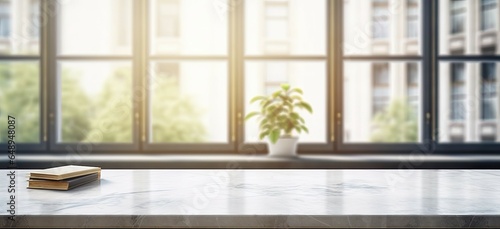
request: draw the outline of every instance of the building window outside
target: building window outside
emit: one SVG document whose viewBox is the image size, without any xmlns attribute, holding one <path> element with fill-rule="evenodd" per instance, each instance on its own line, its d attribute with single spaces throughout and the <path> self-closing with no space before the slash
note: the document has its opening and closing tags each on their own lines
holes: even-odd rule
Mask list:
<svg viewBox="0 0 500 229">
<path fill-rule="evenodd" d="M 465 119 L 465 96 L 466 98 L 465 89 L 465 67 L 464 63 L 452 63 L 451 66 L 451 120 L 456 121 L 460 121 Z"/>
<path fill-rule="evenodd" d="M 384 111 L 387 107 L 389 103 L 389 63 L 377 63 L 373 65 L 373 108 L 372 114 L 375 115 L 379 113 Z"/>
<path fill-rule="evenodd" d="M 418 36 L 419 27 L 418 18 L 419 13 L 418 11 L 419 9 L 417 0 L 407 0 L 407 38 L 417 38 Z"/>
<path fill-rule="evenodd" d="M 180 5 L 178 0 L 158 0 L 157 15 L 158 19 L 157 20 L 157 36 L 163 38 L 178 38 L 180 35 L 180 22 L 179 17 Z"/>
<path fill-rule="evenodd" d="M 481 30 L 483 30 L 494 29 L 496 25 L 497 5 L 496 0 L 481 0 Z"/>
<path fill-rule="evenodd" d="M 11 21 L 10 16 L 11 18 L 10 11 L 10 1 L 2 0 L 0 0 L 0 37 L 2 38 L 6 38 L 10 36 L 11 28 L 10 23 L 11 25 Z"/>
<path fill-rule="evenodd" d="M 40 1 L 38 0 L 30 0 L 30 14 L 29 23 L 30 27 L 29 28 L 29 32 L 30 36 L 34 39 L 38 39 L 40 35 Z"/>
<path fill-rule="evenodd" d="M 454 34 L 463 33 L 465 29 L 466 6 L 465 1 L 466 0 L 451 0 L 451 33 Z"/>
<path fill-rule="evenodd" d="M 376 39 L 387 39 L 389 36 L 389 20 L 388 1 L 386 0 L 373 0 L 372 3 L 373 10 L 372 14 L 372 24 L 373 22 L 372 28 L 373 38 Z"/>
<path fill-rule="evenodd" d="M 496 78 L 496 63 L 481 63 L 481 77 L 482 81 L 481 86 L 481 120 L 495 120 L 496 118 L 497 99 Z"/>
<path fill-rule="evenodd" d="M 266 0 L 264 3 L 264 14 L 265 32 L 264 30 L 265 37 L 264 52 L 267 54 L 283 54 L 289 52 L 288 41 L 289 37 L 289 23 L 290 19 L 289 10 L 289 3 L 287 0 L 281 1 Z"/>
<path fill-rule="evenodd" d="M 418 68 L 418 64 L 416 63 L 408 63 L 407 66 L 407 95 L 408 103 L 412 109 L 413 112 L 415 116 L 418 116 L 419 96 L 419 91 Z"/>
</svg>

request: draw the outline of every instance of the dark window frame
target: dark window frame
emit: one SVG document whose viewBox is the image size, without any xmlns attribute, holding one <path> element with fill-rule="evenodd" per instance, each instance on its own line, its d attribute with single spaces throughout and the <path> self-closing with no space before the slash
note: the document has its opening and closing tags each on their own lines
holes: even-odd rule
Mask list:
<svg viewBox="0 0 500 229">
<path fill-rule="evenodd" d="M 39 118 L 39 143 L 22 143 L 16 142 L 16 152 L 22 152 L 45 151 L 48 149 L 46 144 L 47 140 L 47 123 L 44 121 L 47 117 L 45 112 L 48 104 L 47 99 L 47 91 L 45 90 L 46 82 L 45 80 L 47 68 L 46 67 L 44 58 L 46 54 L 47 48 L 42 45 L 46 42 L 46 38 L 41 35 L 43 29 L 39 28 L 39 32 L 40 36 L 38 37 L 40 45 L 39 46 L 39 51 L 38 55 L 14 54 L 0 54 L 0 61 L 37 61 L 39 68 L 39 74 L 38 76 L 40 88 L 39 93 L 39 109 L 40 113 Z M 7 152 L 7 143 L 0 143 L 0 152 Z M 43 4 L 40 4 L 44 1 L 40 1 L 39 7 L 40 12 L 44 12 Z M 42 21 L 48 18 L 48 15 L 41 15 L 40 20 Z M 10 11 L 7 16 L 11 17 L 13 15 Z M 10 27 L 10 33 L 7 35 L 10 36 L 12 32 Z M 11 23 L 13 19 L 9 19 L 9 23 Z M 5 37 L 1 37 L 0 39 L 5 39 Z"/>
<path fill-rule="evenodd" d="M 424 16 L 420 21 L 422 29 L 419 34 L 421 38 L 421 56 L 343 56 L 341 45 L 343 38 L 343 0 L 327 0 L 328 5 L 327 62 L 328 69 L 327 88 L 327 135 L 329 139 L 327 144 L 299 144 L 299 154 L 317 153 L 330 154 L 357 153 L 371 153 L 375 154 L 390 153 L 410 154 L 415 152 L 455 154 L 462 153 L 498 153 L 499 143 L 473 144 L 439 143 L 438 120 L 438 81 L 439 77 L 438 70 L 440 61 L 470 61 L 474 62 L 487 61 L 497 61 L 498 54 L 464 56 L 454 55 L 443 56 L 438 54 L 439 46 L 438 42 L 439 27 L 438 18 L 439 10 L 438 1 L 422 0 L 421 12 Z M 418 144 L 357 144 L 347 145 L 342 143 L 343 135 L 342 117 L 343 109 L 342 62 L 338 59 L 358 61 L 368 60 L 373 61 L 395 61 L 420 62 L 422 102 L 422 142 Z M 128 146 L 118 150 L 112 145 L 94 148 L 92 152 L 96 154 L 103 153 L 129 154 L 144 153 L 183 153 L 234 154 L 239 153 L 250 154 L 266 152 L 266 147 L 261 144 L 244 144 L 244 127 L 241 115 L 244 110 L 243 75 L 244 59 L 268 59 L 268 57 L 244 57 L 243 18 L 243 0 L 230 0 L 229 22 L 229 58 L 232 62 L 228 70 L 230 74 L 228 94 L 231 96 L 229 113 L 230 123 L 228 132 L 230 136 L 229 147 L 225 146 L 221 149 L 215 149 L 210 145 L 189 146 L 185 149 L 168 146 L 162 146 L 155 149 L 145 149 L 145 143 L 141 137 L 147 117 L 145 112 L 146 102 L 138 103 L 134 109 L 138 121 L 136 125 L 139 131 L 132 147 Z M 71 153 L 70 146 L 74 151 L 78 145 L 56 145 L 48 143 L 55 141 L 54 115 L 56 94 L 53 93 L 56 56 L 54 48 L 56 44 L 55 36 L 57 19 L 49 12 L 56 12 L 57 0 L 44 0 L 41 5 L 42 17 L 48 24 L 41 27 L 40 46 L 40 56 L 0 56 L 1 60 L 17 59 L 40 60 L 41 72 L 40 76 L 41 88 L 40 92 L 41 102 L 41 124 L 40 144 L 19 144 L 19 153 Z M 136 44 L 134 54 L 134 78 L 136 85 L 144 85 L 144 77 L 137 77 L 147 71 L 145 61 L 147 53 Z M 142 25 L 147 25 L 147 19 L 137 16 L 147 13 L 147 5 L 134 0 L 134 40 L 148 42 L 136 31 L 141 31 L 149 36 L 147 32 L 140 29 Z M 287 60 L 297 60 L 302 57 L 276 56 L 276 58 Z M 0 152 L 5 149 L 5 144 L 0 144 Z M 86 153 L 76 152 L 76 157 Z M 115 57 L 99 57 L 107 60 Z M 310 57 L 320 59 L 324 57 Z"/>
<path fill-rule="evenodd" d="M 409 154 L 415 152 L 426 152 L 430 151 L 432 146 L 431 127 L 432 123 L 431 110 L 431 93 L 424 93 L 431 90 L 431 77 L 432 61 L 431 50 L 432 24 L 431 12 L 433 5 L 433 1 L 424 0 L 420 0 L 420 14 L 422 18 L 419 20 L 421 29 L 418 33 L 420 37 L 420 54 L 416 55 L 344 55 L 340 47 L 337 51 L 337 58 L 343 61 L 338 61 L 335 67 L 337 70 L 335 75 L 336 85 L 335 90 L 337 95 L 335 99 L 336 109 L 336 153 L 356 153 L 358 152 L 379 154 L 396 153 Z M 422 76 L 419 83 L 423 86 L 420 88 L 421 98 L 421 115 L 423 118 L 420 124 L 420 142 L 410 143 L 347 143 L 343 141 L 344 128 L 342 123 L 343 109 L 343 65 L 345 61 L 360 61 L 379 62 L 402 63 L 418 63 L 421 67 L 420 75 Z M 336 21 L 337 33 L 340 34 L 337 38 L 337 44 L 343 44 L 343 1 L 338 3 L 337 9 L 339 16 Z M 407 76 L 400 76 L 406 78 Z"/>
<path fill-rule="evenodd" d="M 462 50 L 462 52 L 452 53 L 448 55 L 443 55 L 439 54 L 440 28 L 438 17 L 439 13 L 439 1 L 433 1 L 434 8 L 433 6 L 432 14 L 436 22 L 433 28 L 433 38 L 434 47 L 432 56 L 435 61 L 433 61 L 434 66 L 433 71 L 433 93 L 436 99 L 433 102 L 433 116 L 438 117 L 439 115 L 439 77 L 450 77 L 448 76 L 440 76 L 439 73 L 440 63 L 451 63 L 455 62 L 470 63 L 493 62 L 498 63 L 498 54 L 490 53 L 484 53 L 484 55 L 464 55 L 465 50 Z M 494 154 L 498 154 L 498 150 L 500 146 L 500 143 L 484 143 L 480 142 L 476 143 L 468 143 L 444 142 L 439 142 L 439 138 L 440 136 L 438 118 L 433 122 L 433 131 L 432 135 L 433 141 L 433 145 L 432 152 L 446 153 L 450 154 L 471 153 Z M 440 31 L 444 33 L 448 31 Z"/>
</svg>

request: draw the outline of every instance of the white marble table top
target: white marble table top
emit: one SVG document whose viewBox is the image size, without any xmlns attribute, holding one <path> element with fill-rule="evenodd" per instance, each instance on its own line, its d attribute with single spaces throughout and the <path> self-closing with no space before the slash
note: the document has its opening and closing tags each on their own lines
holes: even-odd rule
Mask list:
<svg viewBox="0 0 500 229">
<path fill-rule="evenodd" d="M 270 226 L 307 227 L 311 226 L 334 227 L 368 226 L 377 227 L 396 226 L 400 227 L 453 225 L 457 227 L 473 226 L 500 226 L 500 171 L 494 170 L 102 170 L 102 180 L 67 191 L 35 190 L 26 188 L 28 170 L 18 170 L 16 196 L 17 222 L 3 221 L 0 225 L 4 227 L 29 226 L 61 226 L 58 217 L 68 217 L 71 226 L 76 227 L 84 225 L 101 226 L 112 226 L 125 217 L 130 220 L 122 226 L 201 226 L 205 227 Z M 5 190 L 0 193 L 2 203 L 8 202 L 10 194 Z M 7 170 L 1 170 L 5 175 L 0 176 L 0 184 L 8 184 Z M 1 210 L 1 215 L 6 219 L 7 211 Z"/>
</svg>

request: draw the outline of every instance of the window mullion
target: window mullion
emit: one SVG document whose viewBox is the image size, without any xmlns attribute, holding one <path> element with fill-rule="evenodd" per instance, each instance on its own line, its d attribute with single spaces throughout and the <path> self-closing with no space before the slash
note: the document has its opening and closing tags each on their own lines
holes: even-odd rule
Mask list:
<svg viewBox="0 0 500 229">
<path fill-rule="evenodd" d="M 230 26 L 230 34 L 232 35 L 230 41 L 231 46 L 230 50 L 231 56 L 230 61 L 231 61 L 230 65 L 232 69 L 230 76 L 232 84 L 231 85 L 232 90 L 230 95 L 232 99 L 232 114 L 233 122 L 231 123 L 232 133 L 235 135 L 231 142 L 235 145 L 235 151 L 241 151 L 244 144 L 244 125 L 243 118 L 245 110 L 244 109 L 244 89 L 245 91 L 244 82 L 244 28 L 244 0 L 230 0 L 230 5 L 232 10 L 229 10 Z"/>
<path fill-rule="evenodd" d="M 134 34 L 133 38 L 134 50 L 134 66 L 136 66 L 134 79 L 133 92 L 134 103 L 135 107 L 134 112 L 134 126 L 137 130 L 134 136 L 134 143 L 138 144 L 139 149 L 143 150 L 148 138 L 147 133 L 147 125 L 149 122 L 147 114 L 147 106 L 149 99 L 149 93 L 147 93 L 147 89 L 149 73 L 147 67 L 148 63 L 146 57 L 147 57 L 148 37 L 147 13 L 148 9 L 147 4 L 148 1 L 134 1 L 135 6 L 134 9 L 134 29 L 133 27 Z"/>
<path fill-rule="evenodd" d="M 56 121 L 60 114 L 57 113 L 57 96 L 58 92 L 57 79 L 57 62 L 56 58 L 57 54 L 57 19 L 59 15 L 55 14 L 51 16 L 47 14 L 43 14 L 46 19 L 47 26 L 44 33 L 47 39 L 44 44 L 46 45 L 46 53 L 44 57 L 46 60 L 45 62 L 47 71 L 46 80 L 48 83 L 46 88 L 47 92 L 48 114 L 46 120 L 48 127 L 48 140 L 49 150 L 52 150 L 56 148 L 57 140 L 57 130 Z M 53 0 L 44 1 L 47 12 L 59 12 L 57 1 Z"/>
<path fill-rule="evenodd" d="M 422 53 L 423 57 L 422 68 L 422 86 L 421 88 L 423 109 L 422 110 L 423 119 L 422 126 L 422 143 L 428 151 L 430 149 L 430 145 L 433 141 L 433 121 L 435 118 L 432 111 L 432 105 L 435 100 L 435 95 L 432 91 L 433 85 L 432 85 L 434 62 L 436 52 L 433 52 L 433 46 L 435 43 L 435 38 L 433 42 L 433 33 L 432 26 L 436 19 L 433 14 L 433 1 L 422 1 L 422 15 L 431 15 L 427 17 L 422 17 L 422 29 L 423 33 L 422 40 Z"/>
</svg>

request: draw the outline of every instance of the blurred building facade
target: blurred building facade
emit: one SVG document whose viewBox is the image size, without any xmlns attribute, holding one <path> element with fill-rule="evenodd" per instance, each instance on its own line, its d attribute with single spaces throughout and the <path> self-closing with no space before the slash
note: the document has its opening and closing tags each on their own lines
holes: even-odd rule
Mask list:
<svg viewBox="0 0 500 229">
<path fill-rule="evenodd" d="M 371 142 L 372 134 L 378 127 L 374 125 L 373 120 L 377 114 L 383 112 L 393 103 L 398 101 L 410 107 L 419 123 L 422 119 L 421 110 L 421 66 L 420 61 L 411 62 L 397 61 L 392 62 L 371 60 L 369 57 L 398 55 L 403 56 L 416 56 L 421 55 L 421 2 L 417 0 L 344 0 L 344 43 L 343 48 L 344 56 L 361 56 L 367 59 L 362 61 L 344 61 L 344 68 L 344 142 L 351 143 Z M 407 141 L 416 141 L 420 138 Z"/>
<path fill-rule="evenodd" d="M 479 61 L 475 62 L 465 61 L 451 61 L 439 63 L 439 114 L 439 140 L 445 142 L 500 142 L 499 92 L 500 83 L 498 79 L 499 71 L 498 62 Z M 485 55 L 496 55 L 500 54 L 499 16 L 500 12 L 498 0 L 450 0 L 448 1 L 440 1 L 440 32 L 439 53 L 444 56 Z"/>
<path fill-rule="evenodd" d="M 40 0 L 17 0 L 13 1 L 7 0 L 0 0 L 0 52 L 7 54 L 38 54 L 39 40 L 39 33 Z"/>
<path fill-rule="evenodd" d="M 438 86 L 439 96 L 438 119 L 439 125 L 437 134 L 440 142 L 494 142 L 500 140 L 499 96 L 498 91 L 500 87 L 498 62 L 441 61 L 439 65 Z M 344 80 L 345 138 L 347 142 L 368 142 L 374 128 L 372 122 L 374 115 L 386 108 L 393 100 L 405 100 L 418 111 L 418 120 L 422 121 L 420 84 L 422 76 L 419 63 L 391 62 L 361 62 L 347 61 L 344 65 Z M 344 13 L 344 55 L 372 56 L 383 55 L 420 55 L 421 45 L 420 41 L 421 9 L 420 0 L 372 0 L 370 4 L 362 0 L 345 0 Z M 498 55 L 499 31 L 499 13 L 498 0 L 439 0 L 439 56 L 488 55 Z"/>
</svg>

